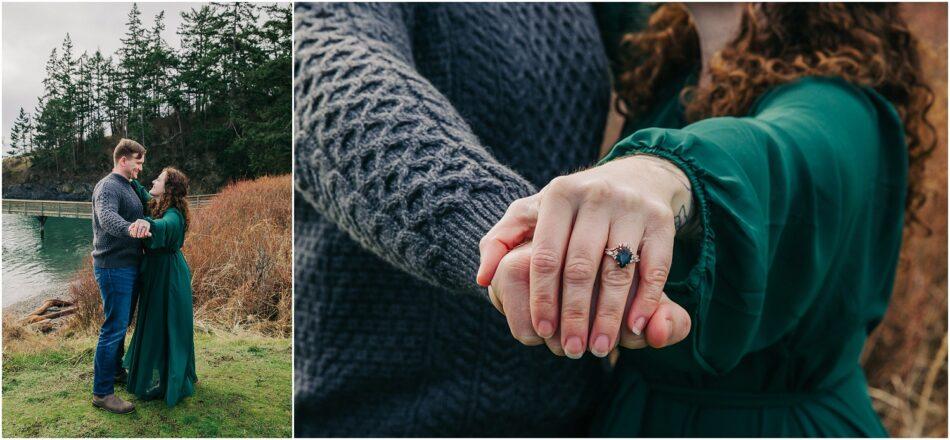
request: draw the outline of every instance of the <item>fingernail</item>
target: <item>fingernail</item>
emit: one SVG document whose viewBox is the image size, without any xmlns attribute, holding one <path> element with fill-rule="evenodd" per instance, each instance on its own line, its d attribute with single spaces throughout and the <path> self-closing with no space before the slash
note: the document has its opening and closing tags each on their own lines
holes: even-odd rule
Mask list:
<svg viewBox="0 0 950 440">
<path fill-rule="evenodd" d="M 646 321 L 644 317 L 640 317 L 635 320 L 635 321 L 631 330 L 634 334 L 638 336 L 641 335 L 643 329 L 645 325 Z"/>
<path fill-rule="evenodd" d="M 538 335 L 542 338 L 546 339 L 552 337 L 554 333 L 553 325 L 549 321 L 545 320 L 540 320 L 538 323 Z"/>
<path fill-rule="evenodd" d="M 609 339 L 606 335 L 602 334 L 596 338 L 594 343 L 591 348 L 593 354 L 598 357 L 603 357 L 607 355 L 609 351 Z"/>
<path fill-rule="evenodd" d="M 567 356 L 572 359 L 579 359 L 583 354 L 584 349 L 580 338 L 576 336 L 571 336 L 573 337 L 568 338 L 563 348 Z"/>
</svg>

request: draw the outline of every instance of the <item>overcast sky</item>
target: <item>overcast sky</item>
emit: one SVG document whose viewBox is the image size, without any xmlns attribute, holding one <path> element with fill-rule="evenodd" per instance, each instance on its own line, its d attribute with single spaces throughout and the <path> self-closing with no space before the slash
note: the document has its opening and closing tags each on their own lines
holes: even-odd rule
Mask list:
<svg viewBox="0 0 950 440">
<path fill-rule="evenodd" d="M 51 50 L 60 47 L 65 36 L 68 32 L 74 45 L 74 57 L 86 51 L 91 55 L 98 49 L 106 56 L 113 54 L 120 46 L 125 33 L 125 25 L 132 3 L 2 3 L 2 142 L 4 151 L 8 150 L 10 129 L 21 106 L 31 114 L 36 105 L 37 99 L 42 93 L 42 81 L 45 75 L 45 65 Z M 181 21 L 180 12 L 199 7 L 203 3 L 138 3 L 143 24 L 147 29 L 152 27 L 155 15 L 164 9 L 166 30 L 163 35 L 169 45 L 177 49 L 181 47 L 177 31 Z"/>
</svg>

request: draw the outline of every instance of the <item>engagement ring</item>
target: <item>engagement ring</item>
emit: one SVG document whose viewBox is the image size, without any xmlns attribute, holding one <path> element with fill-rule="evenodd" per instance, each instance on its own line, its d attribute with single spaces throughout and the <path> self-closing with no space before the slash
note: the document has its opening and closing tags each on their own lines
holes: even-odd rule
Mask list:
<svg viewBox="0 0 950 440">
<path fill-rule="evenodd" d="M 620 268 L 622 268 L 631 263 L 636 263 L 640 261 L 639 256 L 634 254 L 631 250 L 625 243 L 622 243 L 614 248 L 605 250 L 605 254 L 613 258 Z"/>
</svg>

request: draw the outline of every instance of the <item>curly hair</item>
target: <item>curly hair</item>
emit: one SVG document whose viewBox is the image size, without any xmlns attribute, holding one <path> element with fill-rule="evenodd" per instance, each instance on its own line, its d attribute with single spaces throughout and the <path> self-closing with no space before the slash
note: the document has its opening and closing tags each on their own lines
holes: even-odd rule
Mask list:
<svg viewBox="0 0 950 440">
<path fill-rule="evenodd" d="M 687 121 L 720 116 L 741 116 L 747 113 L 758 97 L 773 87 L 807 76 L 839 77 L 854 84 L 873 88 L 895 106 L 905 128 L 909 157 L 908 220 L 910 224 L 918 220 L 914 212 L 926 200 L 919 188 L 923 170 L 923 159 L 933 151 L 937 140 L 935 127 L 925 118 L 935 99 L 931 88 L 923 81 L 917 43 L 900 14 L 898 5 L 890 3 L 752 3 L 744 5 L 738 35 L 708 61 L 709 80 L 705 85 L 684 87 L 679 96 L 685 107 Z M 666 81 L 696 71 L 701 64 L 698 33 L 689 13 L 682 4 L 664 4 L 654 12 L 644 30 L 625 35 L 621 43 L 622 72 L 617 79 L 618 97 L 617 110 L 629 118 L 641 116 L 656 102 L 655 90 Z"/>
<path fill-rule="evenodd" d="M 170 207 L 176 207 L 182 216 L 184 223 L 184 232 L 187 233 L 190 222 L 190 215 L 189 204 L 187 199 L 189 184 L 189 180 L 187 176 L 176 168 L 171 167 L 167 167 L 162 170 L 166 175 L 163 194 L 150 200 L 148 206 L 149 213 L 154 218 L 161 218 Z"/>
</svg>

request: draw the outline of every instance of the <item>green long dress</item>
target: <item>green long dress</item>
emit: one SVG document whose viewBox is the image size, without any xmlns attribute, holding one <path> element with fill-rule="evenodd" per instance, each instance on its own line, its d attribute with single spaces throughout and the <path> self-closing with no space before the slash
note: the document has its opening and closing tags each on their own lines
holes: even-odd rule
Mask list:
<svg viewBox="0 0 950 440">
<path fill-rule="evenodd" d="M 145 252 L 140 268 L 139 279 L 139 295 L 135 330 L 123 364 L 128 370 L 127 390 L 143 400 L 162 398 L 168 406 L 174 406 L 183 398 L 193 394 L 196 377 L 193 335 L 193 312 L 191 282 L 192 274 L 180 250 L 184 240 L 184 220 L 177 208 L 169 208 L 160 219 L 146 218 L 151 226 L 151 237 L 144 240 Z M 145 204 L 150 197 L 142 186 L 133 181 L 133 185 Z"/>
<path fill-rule="evenodd" d="M 875 91 L 830 78 L 806 78 L 774 88 L 758 100 L 746 117 L 711 118 L 685 126 L 675 91 L 640 124 L 654 128 L 640 129 L 617 144 L 604 161 L 638 152 L 664 157 L 679 166 L 692 182 L 695 211 L 702 229 L 699 239 L 677 239 L 667 293 L 690 313 L 693 328 L 685 341 L 663 349 L 623 350 L 614 375 L 608 403 L 595 424 L 594 433 L 606 436 L 796 436 L 887 436 L 872 407 L 859 359 L 867 334 L 881 321 L 890 298 L 901 241 L 907 181 L 907 154 L 902 125 L 894 107 Z"/>
</svg>

